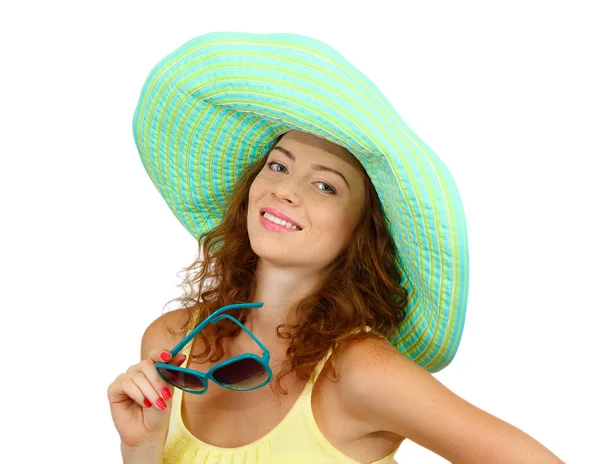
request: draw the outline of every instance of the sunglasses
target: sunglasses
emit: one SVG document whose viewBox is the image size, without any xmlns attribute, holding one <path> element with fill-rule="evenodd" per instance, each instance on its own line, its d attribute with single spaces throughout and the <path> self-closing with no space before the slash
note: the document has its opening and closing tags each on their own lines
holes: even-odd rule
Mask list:
<svg viewBox="0 0 600 464">
<path fill-rule="evenodd" d="M 245 308 L 258 308 L 263 306 L 262 302 L 235 304 L 224 306 L 212 313 L 195 328 L 170 351 L 173 357 L 181 351 L 200 331 L 210 323 L 215 324 L 224 319 L 229 319 L 236 323 L 253 338 L 263 351 L 263 357 L 250 353 L 239 355 L 215 365 L 206 373 L 186 368 L 159 362 L 155 364 L 157 371 L 165 381 L 180 389 L 193 394 L 203 394 L 208 390 L 208 379 L 224 388 L 243 391 L 257 389 L 266 385 L 272 380 L 272 373 L 269 366 L 270 354 L 266 348 L 242 323 L 232 316 L 222 313 L 230 309 Z"/>
</svg>

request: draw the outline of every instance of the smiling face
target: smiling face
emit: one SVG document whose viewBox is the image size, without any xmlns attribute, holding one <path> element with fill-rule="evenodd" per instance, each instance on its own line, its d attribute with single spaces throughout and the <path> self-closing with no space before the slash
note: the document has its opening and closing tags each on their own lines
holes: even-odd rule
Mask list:
<svg viewBox="0 0 600 464">
<path fill-rule="evenodd" d="M 323 269 L 335 259 L 349 244 L 353 233 L 362 217 L 366 197 L 364 181 L 366 174 L 357 159 L 344 148 L 311 134 L 298 131 L 290 131 L 284 135 L 270 153 L 266 163 L 253 182 L 249 192 L 247 225 L 250 242 L 253 250 L 261 259 L 282 267 L 302 267 L 318 271 Z M 297 227 L 291 227 L 273 216 L 278 216 Z"/>
</svg>

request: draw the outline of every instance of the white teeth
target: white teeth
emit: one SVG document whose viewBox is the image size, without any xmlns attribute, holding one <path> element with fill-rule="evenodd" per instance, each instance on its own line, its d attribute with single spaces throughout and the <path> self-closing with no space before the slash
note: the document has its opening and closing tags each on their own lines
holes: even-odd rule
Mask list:
<svg viewBox="0 0 600 464">
<path fill-rule="evenodd" d="M 270 221 L 280 225 L 284 226 L 289 229 L 296 230 L 300 230 L 298 227 L 288 222 L 274 216 L 266 212 L 264 214 L 264 218 Z"/>
</svg>

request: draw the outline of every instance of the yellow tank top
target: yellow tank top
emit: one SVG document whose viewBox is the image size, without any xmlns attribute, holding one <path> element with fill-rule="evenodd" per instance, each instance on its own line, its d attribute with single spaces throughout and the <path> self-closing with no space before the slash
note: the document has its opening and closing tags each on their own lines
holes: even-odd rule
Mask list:
<svg viewBox="0 0 600 464">
<path fill-rule="evenodd" d="M 308 382 L 302 393 L 289 412 L 279 424 L 264 436 L 249 444 L 234 448 L 222 448 L 205 443 L 192 435 L 183 423 L 181 412 L 182 390 L 175 388 L 173 397 L 169 428 L 164 451 L 164 464 L 286 464 L 331 464 L 335 463 L 352 464 L 362 464 L 345 455 L 331 444 L 319 429 L 312 412 L 311 401 L 312 387 L 331 353 L 331 349 L 315 368 L 314 382 Z M 372 463 L 374 464 L 397 464 L 394 455 L 397 449 L 383 458 Z M 184 365 L 187 365 L 191 343 L 181 351 L 188 355 Z"/>
</svg>

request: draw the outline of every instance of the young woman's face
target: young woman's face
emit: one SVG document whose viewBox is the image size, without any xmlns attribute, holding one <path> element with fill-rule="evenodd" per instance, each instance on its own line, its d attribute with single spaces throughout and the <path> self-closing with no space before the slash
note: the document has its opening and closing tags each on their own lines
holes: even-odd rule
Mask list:
<svg viewBox="0 0 600 464">
<path fill-rule="evenodd" d="M 292 131 L 285 134 L 272 150 L 263 169 L 255 179 L 250 189 L 247 221 L 249 237 L 253 251 L 262 259 L 282 267 L 303 267 L 309 272 L 322 270 L 347 247 L 363 213 L 366 195 L 360 164 L 351 154 L 341 147 L 311 134 L 298 131 Z M 291 228 L 272 222 L 274 216 L 280 216 L 298 227 Z"/>
</svg>

